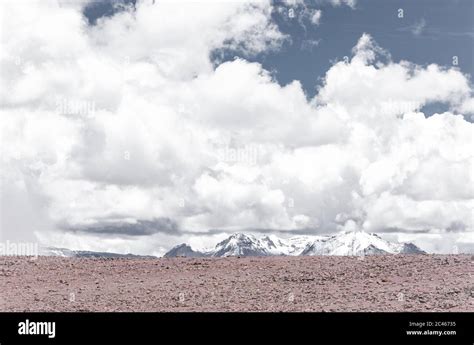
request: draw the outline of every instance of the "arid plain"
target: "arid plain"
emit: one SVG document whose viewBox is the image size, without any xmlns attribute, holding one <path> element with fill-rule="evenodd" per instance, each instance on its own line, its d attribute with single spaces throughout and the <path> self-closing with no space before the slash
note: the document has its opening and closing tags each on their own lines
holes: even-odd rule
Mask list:
<svg viewBox="0 0 474 345">
<path fill-rule="evenodd" d="M 0 311 L 233 311 L 314 311 L 318 312 L 349 311 L 474 311 L 474 257 L 470 255 L 382 255 L 361 257 L 316 256 L 310 257 L 253 257 L 203 258 L 110 259 L 39 257 L 35 259 L 23 257 L 0 257 Z"/>
</svg>

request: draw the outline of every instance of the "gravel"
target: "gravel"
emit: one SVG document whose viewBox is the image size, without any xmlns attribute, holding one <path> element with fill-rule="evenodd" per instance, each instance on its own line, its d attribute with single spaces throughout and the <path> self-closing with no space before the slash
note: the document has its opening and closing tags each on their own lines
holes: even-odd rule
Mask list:
<svg viewBox="0 0 474 345">
<path fill-rule="evenodd" d="M 472 255 L 389 255 L 385 256 L 350 257 L 319 256 L 313 257 L 173 258 L 147 259 L 105 259 L 83 258 L 40 257 L 34 259 L 23 257 L 0 257 L 0 311 L 7 311 L 356 311 L 474 311 L 474 264 Z"/>
</svg>

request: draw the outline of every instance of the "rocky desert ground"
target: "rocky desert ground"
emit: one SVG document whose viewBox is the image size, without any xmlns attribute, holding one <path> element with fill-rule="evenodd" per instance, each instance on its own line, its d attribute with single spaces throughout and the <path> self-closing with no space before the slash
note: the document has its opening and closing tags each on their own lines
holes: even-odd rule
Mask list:
<svg viewBox="0 0 474 345">
<path fill-rule="evenodd" d="M 7 311 L 237 311 L 326 311 L 474 311 L 474 257 L 470 255 L 386 255 L 382 256 L 348 257 L 325 256 L 299 257 L 162 258 L 158 259 L 110 259 L 39 257 L 35 259 L 23 257 L 0 257 L 0 311 Z"/>
</svg>

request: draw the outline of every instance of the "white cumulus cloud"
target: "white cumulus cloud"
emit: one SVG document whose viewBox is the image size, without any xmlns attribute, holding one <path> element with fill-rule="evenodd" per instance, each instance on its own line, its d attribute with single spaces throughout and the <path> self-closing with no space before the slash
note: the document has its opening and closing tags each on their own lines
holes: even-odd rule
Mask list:
<svg viewBox="0 0 474 345">
<path fill-rule="evenodd" d="M 471 109 L 473 89 L 468 77 L 457 69 L 435 65 L 419 66 L 406 61 L 396 62 L 365 33 L 355 45 L 351 61 L 335 63 L 327 72 L 317 95 L 309 102 L 299 81 L 281 86 L 261 64 L 247 61 L 246 56 L 277 49 L 285 38 L 271 18 L 272 4 L 266 1 L 236 2 L 186 2 L 179 6 L 169 1 L 142 2 L 131 8 L 99 20 L 96 26 L 89 27 L 78 6 L 66 6 L 53 2 L 33 2 L 26 7 L 13 2 L 2 2 L 3 28 L 1 58 L 1 84 L 11 92 L 2 93 L 0 121 L 2 168 L 2 237 L 8 240 L 34 236 L 46 244 L 83 249 L 160 253 L 174 243 L 188 241 L 202 245 L 222 237 L 222 231 L 265 229 L 314 233 L 332 232 L 350 224 L 372 232 L 397 231 L 402 236 L 449 233 L 453 242 L 465 241 L 473 231 L 473 125 L 462 116 Z M 134 234 L 132 228 L 143 220 L 155 224 L 173 224 L 147 236 Z M 420 109 L 431 102 L 446 102 L 451 111 L 441 114 L 423 114 Z M 231 50 L 241 57 L 217 64 L 211 60 L 212 52 L 219 49 Z M 114 233 L 113 224 L 129 224 L 130 233 Z M 108 233 L 97 233 L 103 227 Z"/>
</svg>

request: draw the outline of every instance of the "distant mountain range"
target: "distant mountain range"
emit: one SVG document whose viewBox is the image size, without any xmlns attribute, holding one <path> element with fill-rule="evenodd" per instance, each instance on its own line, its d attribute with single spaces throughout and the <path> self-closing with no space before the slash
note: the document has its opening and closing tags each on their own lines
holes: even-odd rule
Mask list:
<svg viewBox="0 0 474 345">
<path fill-rule="evenodd" d="M 74 257 L 97 258 L 157 258 L 154 256 L 147 256 L 130 254 L 122 254 L 107 252 L 82 251 L 78 250 L 72 250 L 64 248 L 46 247 L 41 247 L 39 255 L 44 256 Z"/>
<path fill-rule="evenodd" d="M 176 246 L 167 252 L 163 257 L 218 257 L 241 256 L 309 256 L 324 255 L 349 256 L 395 254 L 424 254 L 425 252 L 412 243 L 398 243 L 386 241 L 376 234 L 359 231 L 353 232 L 346 231 L 330 236 L 296 236 L 286 239 L 273 235 L 258 237 L 250 234 L 238 233 L 233 234 L 219 243 L 212 249 L 199 251 L 194 249 L 189 245 L 185 243 Z M 39 254 L 45 256 L 104 258 L 156 258 L 155 256 L 151 256 L 105 252 L 71 250 L 64 248 L 42 247 Z"/>
<path fill-rule="evenodd" d="M 163 256 L 165 257 L 217 257 L 240 256 L 275 256 L 280 255 L 293 256 L 338 255 L 342 256 L 361 255 L 404 254 L 423 254 L 425 252 L 412 243 L 400 243 L 390 242 L 383 239 L 376 234 L 359 231 L 355 232 L 346 231 L 330 236 L 297 236 L 287 239 L 283 239 L 273 235 L 258 237 L 249 234 L 237 233 L 232 235 L 220 242 L 212 250 L 200 251 L 195 250 L 189 245 L 184 243 L 174 247 Z"/>
</svg>

